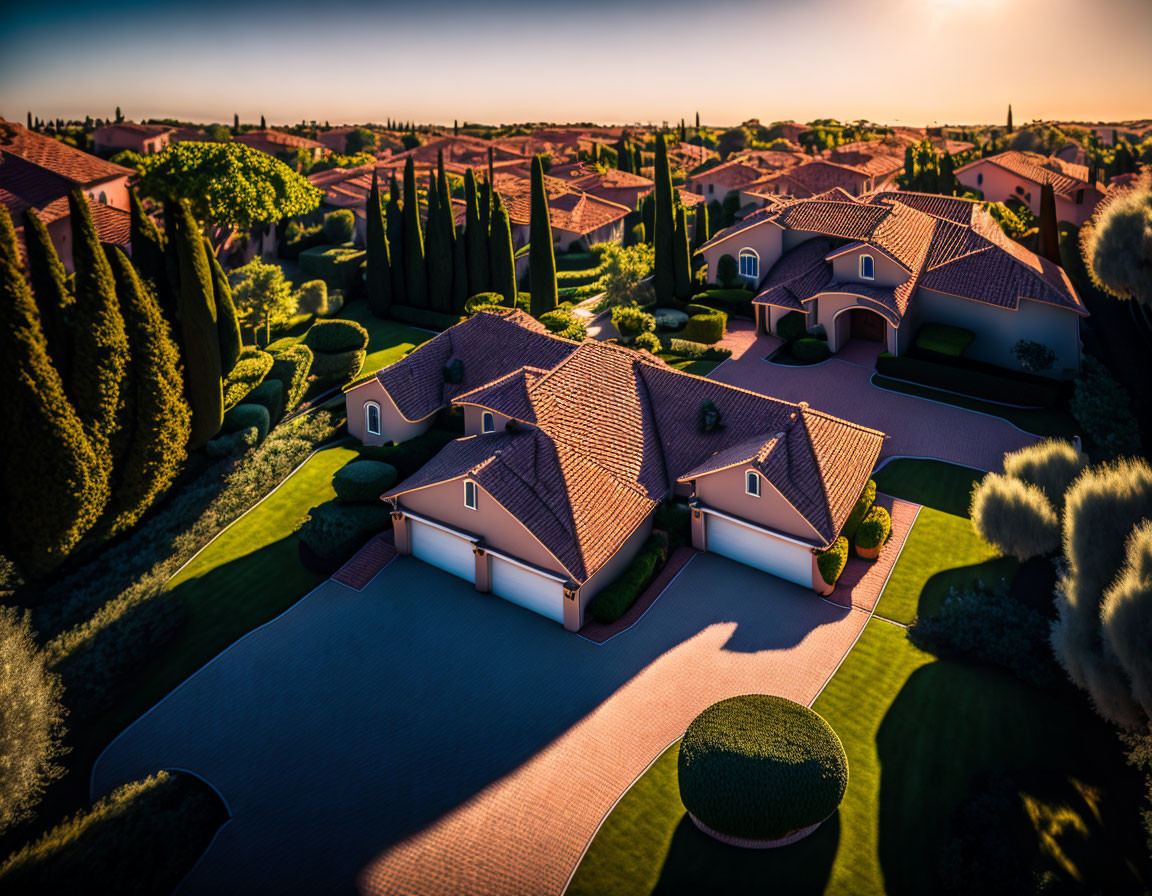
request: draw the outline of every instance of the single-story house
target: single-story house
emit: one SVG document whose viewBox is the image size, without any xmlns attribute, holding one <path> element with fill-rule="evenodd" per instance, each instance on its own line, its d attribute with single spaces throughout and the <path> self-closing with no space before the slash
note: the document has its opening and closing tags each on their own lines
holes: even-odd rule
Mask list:
<svg viewBox="0 0 1152 896">
<path fill-rule="evenodd" d="M 839 193 L 820 198 L 780 201 L 754 213 L 721 232 L 698 249 L 713 272 L 724 254 L 736 258 L 740 277 L 756 293 L 754 301 L 758 331 L 776 333 L 781 318 L 793 311 L 803 315 L 809 329 L 822 328 L 834 353 L 852 338 L 881 342 L 894 355 L 906 353 L 922 323 L 937 322 L 972 330 L 976 337 L 966 356 L 1005 367 L 1018 367 L 1011 349 L 1021 338 L 1042 343 L 1056 352 L 1054 375 L 1079 368 L 1081 347 L 1078 322 L 1088 313 L 1063 269 L 1009 239 L 978 202 L 945 196 L 889 191 L 857 199 Z"/>
<path fill-rule="evenodd" d="M 331 152 L 323 143 L 289 133 L 271 129 L 255 129 L 236 135 L 234 141 L 273 156 L 278 156 L 282 153 L 290 153 L 302 149 L 308 151 L 315 160 L 327 155 Z"/>
<path fill-rule="evenodd" d="M 955 175 L 960 184 L 981 191 L 986 201 L 1003 202 L 1014 198 L 1027 205 L 1034 215 L 1040 215 L 1041 185 L 1051 183 L 1055 195 L 1057 220 L 1080 226 L 1091 216 L 1097 204 L 1105 195 L 1099 184 L 1089 183 L 1088 167 L 1033 153 L 1007 151 L 975 161 L 956 169 Z"/>
<path fill-rule="evenodd" d="M 678 371 L 646 353 L 588 339 L 579 345 L 542 334 L 528 317 L 515 312 L 502 317 L 480 314 L 443 333 L 370 381 L 382 413 L 409 406 L 406 419 L 430 414 L 449 401 L 465 411 L 465 436 L 449 444 L 414 475 L 382 495 L 391 507 L 397 549 L 444 569 L 487 591 L 578 631 L 589 601 L 623 572 L 650 534 L 657 505 L 671 494 L 690 498 L 692 543 L 823 592 L 816 556 L 836 540 L 879 455 L 884 434 L 796 405 Z M 349 420 L 371 413 L 354 388 L 348 391 Z M 453 360 L 462 359 L 464 383 L 445 385 Z M 558 344 L 547 350 L 539 339 L 508 336 L 515 327 Z M 515 354 L 532 360 L 503 373 Z M 501 348 L 518 341 L 515 353 Z"/>
<path fill-rule="evenodd" d="M 174 130 L 171 126 L 138 124 L 131 122 L 122 122 L 106 125 L 96 129 L 93 136 L 95 153 L 100 154 L 113 154 L 125 150 L 130 150 L 142 155 L 154 154 L 168 146 L 171 141 Z"/>
</svg>

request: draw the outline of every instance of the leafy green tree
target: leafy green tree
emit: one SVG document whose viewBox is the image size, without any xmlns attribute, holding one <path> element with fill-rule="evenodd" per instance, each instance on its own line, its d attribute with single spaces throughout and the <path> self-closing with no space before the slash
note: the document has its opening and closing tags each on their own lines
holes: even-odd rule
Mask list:
<svg viewBox="0 0 1152 896">
<path fill-rule="evenodd" d="M 687 298 L 692 295 L 692 275 L 686 214 L 684 206 L 678 203 L 676 209 L 675 229 L 673 237 L 673 254 L 676 297 Z"/>
<path fill-rule="evenodd" d="M 392 302 L 391 265 L 390 250 L 376 172 L 374 170 L 372 185 L 367 202 L 366 213 L 367 217 L 366 238 L 366 284 L 369 308 L 376 317 L 387 318 Z"/>
<path fill-rule="evenodd" d="M 386 215 L 386 231 L 390 252 L 390 266 L 391 298 L 392 302 L 400 303 L 406 294 L 405 255 L 403 237 L 404 222 L 401 207 L 401 192 L 395 174 L 391 175 Z"/>
<path fill-rule="evenodd" d="M 112 536 L 127 529 L 139 520 L 158 496 L 167 490 L 182 468 L 191 427 L 191 412 L 184 394 L 184 381 L 180 371 L 179 354 L 169 328 L 153 296 L 143 285 L 130 262 L 119 249 L 111 249 L 108 253 L 125 322 L 133 362 L 134 414 L 127 454 L 113 474 L 113 487 L 104 527 L 106 536 Z"/>
<path fill-rule="evenodd" d="M 230 373 L 240 358 L 243 347 L 239 321 L 227 275 L 212 249 L 210 244 L 205 238 L 205 250 L 212 274 L 213 293 L 221 353 L 221 370 L 224 377 Z"/>
<path fill-rule="evenodd" d="M 354 155 L 365 152 L 374 153 L 377 146 L 377 138 L 375 133 L 366 128 L 361 127 L 350 131 L 345 138 L 345 146 L 344 150 L 347 155 Z"/>
<path fill-rule="evenodd" d="M 272 328 L 287 324 L 296 312 L 297 304 L 291 285 L 287 280 L 280 266 L 266 263 L 257 258 L 232 272 L 233 298 L 239 312 L 247 324 L 263 335 L 263 344 L 270 344 Z"/>
<path fill-rule="evenodd" d="M 605 246 L 602 253 L 600 285 L 605 291 L 608 304 L 615 306 L 638 303 L 642 295 L 642 282 L 652 273 L 653 259 L 653 249 L 649 244 L 640 243 L 625 249 L 614 245 Z"/>
<path fill-rule="evenodd" d="M 488 233 L 482 229 L 479 208 L 479 200 L 474 172 L 470 167 L 465 174 L 465 189 L 466 213 L 463 240 L 466 246 L 468 277 L 467 292 L 469 296 L 486 291 L 489 285 L 488 268 Z"/>
<path fill-rule="evenodd" d="M 95 522 L 108 497 L 108 476 L 99 465 L 79 418 L 65 394 L 64 385 L 49 356 L 36 305 L 24 276 L 15 231 L 6 208 L 0 206 L 0 387 L 4 394 L 5 424 L 0 430 L 0 491 L 4 496 L 4 512 L 0 514 L 0 549 L 27 578 L 38 579 L 52 572 Z"/>
<path fill-rule="evenodd" d="M 212 245 L 219 247 L 235 232 L 308 214 L 319 205 L 322 192 L 282 162 L 266 154 L 239 143 L 183 142 L 169 146 L 159 153 L 146 157 L 142 163 L 138 188 L 143 194 L 157 200 L 186 200 L 198 220 L 217 229 Z"/>
<path fill-rule="evenodd" d="M 1081 230 L 1082 253 L 1093 283 L 1117 299 L 1134 300 L 1146 306 L 1152 301 L 1152 228 L 1152 175 L 1144 174 L 1132 189 L 1122 192 L 1106 202 Z"/>
<path fill-rule="evenodd" d="M 404 268 L 406 283 L 406 302 L 409 306 L 417 308 L 428 308 L 428 282 L 418 198 L 413 160 L 410 156 L 406 161 L 404 171 L 403 243 L 404 247 Z"/>
<path fill-rule="evenodd" d="M 69 195 L 75 278 L 75 301 L 73 315 L 72 385 L 69 390 L 104 477 L 109 477 L 115 464 L 123 455 L 127 441 L 126 417 L 130 414 L 129 393 L 120 386 L 130 372 L 128 343 L 111 269 L 99 240 L 86 196 L 75 188 Z"/>
<path fill-rule="evenodd" d="M 554 251 L 550 214 L 544 182 L 543 163 L 538 154 L 533 158 L 531 172 L 530 234 L 529 261 L 529 284 L 531 292 L 531 313 L 536 318 L 555 309 L 558 302 L 558 292 Z"/>
<path fill-rule="evenodd" d="M 56 252 L 46 227 L 30 206 L 24 212 L 24 235 L 30 280 L 51 359 L 66 384 L 71 380 L 70 368 L 72 348 L 72 319 L 74 299 L 68 288 L 66 271 Z"/>
<path fill-rule="evenodd" d="M 654 287 L 657 304 L 668 305 L 676 295 L 675 256 L 674 245 L 675 213 L 671 177 L 664 134 L 657 134 L 656 141 L 653 236 L 655 257 L 654 278 Z"/>
<path fill-rule="evenodd" d="M 192 412 L 192 422 L 189 446 L 193 449 L 201 447 L 220 430 L 223 416 L 222 370 L 215 302 L 210 266 L 201 233 L 188 202 L 183 200 L 173 204 L 169 242 L 174 245 L 178 266 L 178 307 L 187 396 Z"/>
<path fill-rule="evenodd" d="M 493 191 L 493 201 L 490 244 L 491 254 L 490 266 L 493 291 L 500 294 L 508 307 L 515 307 L 517 295 L 515 264 L 512 242 L 510 220 L 499 194 Z"/>
</svg>

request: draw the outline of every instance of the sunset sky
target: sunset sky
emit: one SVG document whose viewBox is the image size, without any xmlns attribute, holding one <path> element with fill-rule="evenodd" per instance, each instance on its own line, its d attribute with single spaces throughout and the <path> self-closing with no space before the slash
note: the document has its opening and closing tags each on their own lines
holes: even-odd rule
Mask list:
<svg viewBox="0 0 1152 896">
<path fill-rule="evenodd" d="M 715 0 L 709 3 L 655 0 L 493 0 L 489 2 L 250 2 L 56 3 L 46 0 L 0 11 L 0 115 L 23 122 L 27 110 L 41 117 L 110 116 L 118 104 L 129 119 L 167 116 L 202 121 L 246 120 L 360 122 L 392 118 L 444 123 L 460 121 L 675 121 L 699 111 L 704 124 L 830 117 L 916 125 L 1000 121 L 1011 102 L 1017 123 L 1035 119 L 1119 120 L 1152 116 L 1152 0 Z"/>
</svg>

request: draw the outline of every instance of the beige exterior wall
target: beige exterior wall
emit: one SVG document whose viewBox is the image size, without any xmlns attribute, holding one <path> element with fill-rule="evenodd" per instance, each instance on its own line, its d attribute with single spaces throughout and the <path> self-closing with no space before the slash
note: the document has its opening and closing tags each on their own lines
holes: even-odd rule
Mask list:
<svg viewBox="0 0 1152 896">
<path fill-rule="evenodd" d="M 707 262 L 709 279 L 715 280 L 718 261 L 723 255 L 729 254 L 737 260 L 741 249 L 750 248 L 759 254 L 759 275 L 757 282 L 763 278 L 782 253 L 782 229 L 775 224 L 765 223 L 738 233 L 701 253 Z"/>
<path fill-rule="evenodd" d="M 1026 204 L 1035 216 L 1040 214 L 1041 185 L 986 160 L 956 175 L 961 184 L 981 191 L 987 201 L 1000 202 L 1015 198 Z M 1103 194 L 1093 188 L 1085 186 L 1083 203 L 1078 203 L 1056 196 L 1056 211 L 1058 221 L 1081 225 L 1089 218 Z"/>
<path fill-rule="evenodd" d="M 633 533 L 611 559 L 594 574 L 581 586 L 577 593 L 576 603 L 580 614 L 576 622 L 576 630 L 584 624 L 586 606 L 594 596 L 621 576 L 652 532 L 654 511 Z M 568 610 L 566 606 L 565 625 L 569 629 Z"/>
<path fill-rule="evenodd" d="M 858 282 L 863 284 L 887 287 L 894 287 L 903 283 L 909 278 L 910 274 L 904 267 L 880 251 L 868 246 L 860 246 L 850 251 L 841 250 L 841 254 L 832 259 L 832 265 L 835 278 L 843 282 Z M 875 276 L 874 280 L 866 280 L 859 277 L 861 255 L 870 255 L 873 259 Z"/>
<path fill-rule="evenodd" d="M 108 152 L 116 152 L 126 149 L 132 150 L 143 155 L 152 154 L 160 151 L 170 143 L 170 133 L 166 132 L 145 136 L 141 134 L 136 134 L 112 127 L 98 128 L 93 135 L 94 143 L 94 148 L 97 153 Z"/>
<path fill-rule="evenodd" d="M 102 202 L 112 207 L 126 211 L 130 210 L 128 182 L 128 175 L 127 175 L 84 186 L 84 192 L 95 202 Z"/>
<path fill-rule="evenodd" d="M 760 475 L 761 497 L 756 497 L 745 494 L 745 474 L 749 467 L 743 464 L 700 477 L 695 483 L 696 497 L 705 505 L 740 518 L 806 541 L 820 541 L 820 535 L 804 518 L 764 477 Z"/>
<path fill-rule="evenodd" d="M 1056 353 L 1057 359 L 1049 375 L 1060 376 L 1064 369 L 1079 370 L 1080 347 L 1078 315 L 1070 310 L 1023 299 L 1015 311 L 925 289 L 918 289 L 912 301 L 918 306 L 920 323 L 940 322 L 972 330 L 977 336 L 965 357 L 1019 370 L 1019 365 L 1010 350 L 1020 338 L 1043 343 Z"/>
<path fill-rule="evenodd" d="M 348 390 L 345 394 L 348 433 L 365 444 L 376 446 L 405 441 L 421 434 L 429 428 L 435 414 L 430 415 L 422 421 L 412 422 L 405 420 L 387 392 L 377 379 L 372 379 Z M 365 405 L 370 401 L 378 402 L 381 412 L 381 433 L 377 435 L 369 434 L 366 429 Z"/>
<path fill-rule="evenodd" d="M 482 428 L 482 417 L 485 412 L 492 413 L 496 433 L 503 432 L 510 418 L 503 414 L 473 405 L 464 405 L 465 429 L 466 436 L 483 435 Z"/>
<path fill-rule="evenodd" d="M 850 337 L 851 309 L 862 307 L 857 296 L 847 293 L 822 293 L 807 303 L 810 313 L 815 302 L 816 323 L 824 326 L 830 349 L 834 354 L 842 348 Z M 899 345 L 895 329 L 885 321 L 885 349 L 894 354 L 898 354 Z M 877 313 L 869 309 L 864 309 L 872 313 Z"/>
</svg>

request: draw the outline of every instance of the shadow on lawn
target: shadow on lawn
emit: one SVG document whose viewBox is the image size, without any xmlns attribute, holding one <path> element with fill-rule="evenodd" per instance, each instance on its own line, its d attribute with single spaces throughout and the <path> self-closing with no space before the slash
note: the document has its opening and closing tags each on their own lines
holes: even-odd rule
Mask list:
<svg viewBox="0 0 1152 896">
<path fill-rule="evenodd" d="M 653 896 L 714 893 L 735 894 L 762 894 L 768 892 L 800 896 L 823 893 L 828 882 L 840 839 L 840 819 L 838 811 L 815 832 L 797 843 L 774 849 L 744 849 L 724 844 L 701 832 L 685 813 L 675 831 Z"/>
<path fill-rule="evenodd" d="M 938 612 L 942 603 L 954 587 L 959 589 L 970 588 L 981 582 L 990 587 L 995 587 L 1003 581 L 1011 583 L 1019 565 L 1018 561 L 1010 557 L 994 557 L 979 563 L 945 569 L 931 576 L 925 583 L 918 598 L 916 611 L 919 616 L 933 615 Z"/>
</svg>

